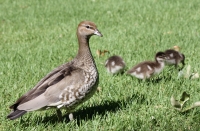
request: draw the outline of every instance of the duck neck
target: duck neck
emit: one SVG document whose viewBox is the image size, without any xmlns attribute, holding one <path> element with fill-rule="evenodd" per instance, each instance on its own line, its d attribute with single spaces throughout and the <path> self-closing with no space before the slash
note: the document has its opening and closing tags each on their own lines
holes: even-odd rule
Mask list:
<svg viewBox="0 0 200 131">
<path fill-rule="evenodd" d="M 79 47 L 77 56 L 75 57 L 78 59 L 84 61 L 84 63 L 88 65 L 89 64 L 94 64 L 94 61 L 90 50 L 89 43 L 90 36 L 86 37 L 88 36 L 82 36 L 77 34 Z"/>
<path fill-rule="evenodd" d="M 85 57 L 91 57 L 91 53 L 89 45 L 89 41 L 90 37 L 88 37 L 77 35 L 78 39 L 78 43 L 79 47 L 78 52 L 78 57 L 82 57 L 81 58 L 84 56 Z"/>
</svg>

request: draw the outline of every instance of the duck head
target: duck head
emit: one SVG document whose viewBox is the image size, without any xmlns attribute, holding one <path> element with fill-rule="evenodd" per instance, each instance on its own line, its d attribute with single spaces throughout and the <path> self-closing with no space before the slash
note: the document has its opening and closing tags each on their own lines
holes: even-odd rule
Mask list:
<svg viewBox="0 0 200 131">
<path fill-rule="evenodd" d="M 155 58 L 156 61 L 160 63 L 161 62 L 165 62 L 166 59 L 169 59 L 164 52 L 157 52 Z"/>
<path fill-rule="evenodd" d="M 94 25 L 96 24 L 90 21 L 83 21 L 78 25 L 77 32 L 77 36 L 80 37 L 86 37 L 86 39 L 89 39 L 92 35 L 96 35 L 102 37 L 103 36 L 99 30 L 98 30 L 96 25 Z"/>
</svg>

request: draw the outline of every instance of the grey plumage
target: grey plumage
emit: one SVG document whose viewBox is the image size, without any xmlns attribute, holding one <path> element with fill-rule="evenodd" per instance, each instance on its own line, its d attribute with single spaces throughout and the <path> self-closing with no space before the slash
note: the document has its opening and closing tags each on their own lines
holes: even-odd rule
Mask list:
<svg viewBox="0 0 200 131">
<path fill-rule="evenodd" d="M 168 58 L 166 61 L 166 64 L 171 65 L 175 65 L 176 68 L 180 62 L 181 64 L 182 62 L 183 67 L 182 65 L 182 69 L 185 65 L 185 61 L 184 63 L 185 59 L 185 55 L 179 52 L 172 49 L 169 49 L 165 51 L 165 53 Z"/>
<path fill-rule="evenodd" d="M 79 105 L 91 97 L 95 93 L 98 83 L 98 72 L 89 47 L 89 40 L 92 35 L 103 36 L 98 30 L 96 26 L 93 22 L 87 21 L 82 21 L 78 26 L 77 31 L 77 35 L 79 44 L 79 48 L 77 56 L 71 61 L 58 67 L 44 77 L 36 86 L 21 97 L 12 105 L 10 107 L 13 111 L 6 117 L 12 120 L 17 118 L 29 111 L 32 111 L 42 109 L 57 108 L 59 109 L 64 108 L 70 113 Z"/>
<path fill-rule="evenodd" d="M 115 55 L 110 57 L 106 60 L 105 65 L 105 66 L 108 72 L 112 74 L 115 74 L 121 72 L 125 67 L 125 63 L 123 59 L 122 58 L 122 57 Z"/>
<path fill-rule="evenodd" d="M 166 56 L 164 52 L 160 52 L 156 53 L 155 57 L 155 61 L 145 61 L 138 64 L 133 67 L 129 70 L 128 69 L 127 74 L 137 77 L 139 79 L 146 79 L 151 77 L 155 74 L 156 74 L 160 73 L 163 69 L 165 65 L 165 62 L 164 64 L 166 57 Z"/>
</svg>

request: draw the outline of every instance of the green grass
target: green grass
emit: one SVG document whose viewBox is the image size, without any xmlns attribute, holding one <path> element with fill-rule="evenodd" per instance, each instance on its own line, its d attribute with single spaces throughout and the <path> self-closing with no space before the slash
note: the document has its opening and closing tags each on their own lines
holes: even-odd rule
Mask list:
<svg viewBox="0 0 200 131">
<path fill-rule="evenodd" d="M 122 56 L 126 63 L 128 69 L 137 63 L 146 60 L 153 60 L 156 52 L 165 50 L 177 45 L 181 47 L 181 52 L 185 54 L 186 58 L 186 65 L 191 65 L 193 72 L 200 72 L 199 58 L 200 54 L 199 50 L 200 32 L 200 0 L 194 0 L 128 0 L 124 1 L 112 0 L 103 1 L 97 0 L 77 1 L 79 0 L 59 0 L 55 1 L 43 0 L 20 0 L 16 1 L 8 0 L 0 0 L 0 86 L 0 130 L 15 130 L 19 131 L 24 130 L 39 130 L 43 131 L 52 130 L 88 130 L 88 131 L 101 130 L 199 130 L 200 112 L 199 108 L 194 109 L 185 113 L 181 113 L 175 110 L 170 104 L 170 98 L 173 94 L 177 99 L 184 90 L 191 95 L 188 105 L 199 100 L 200 84 L 199 79 L 190 80 L 185 78 L 177 79 L 177 71 L 172 68 L 166 67 L 162 73 L 158 76 L 162 78 L 159 82 L 140 82 L 135 78 L 124 75 L 109 75 L 106 71 L 103 64 L 108 57 L 114 54 Z M 10 111 L 8 107 L 19 97 L 30 89 L 46 74 L 59 65 L 68 61 L 76 55 L 77 51 L 76 28 L 78 23 L 83 20 L 90 20 L 95 22 L 104 36 L 103 38 L 95 36 L 91 38 L 90 43 L 91 50 L 94 56 L 100 75 L 100 81 L 99 86 L 102 90 L 96 93 L 93 97 L 78 108 L 74 114 L 77 120 L 71 122 L 67 121 L 62 122 L 58 122 L 55 111 L 51 110 L 40 112 L 30 112 L 23 116 L 23 119 L 18 119 L 14 121 L 7 120 L 6 117 Z M 102 57 L 96 55 L 96 49 L 107 50 L 111 52 Z"/>
</svg>

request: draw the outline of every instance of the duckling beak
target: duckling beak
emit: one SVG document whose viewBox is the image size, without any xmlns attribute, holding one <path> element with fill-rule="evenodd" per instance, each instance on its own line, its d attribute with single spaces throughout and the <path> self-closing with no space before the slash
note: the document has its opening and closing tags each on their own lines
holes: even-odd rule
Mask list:
<svg viewBox="0 0 200 131">
<path fill-rule="evenodd" d="M 103 36 L 100 31 L 96 29 L 94 32 L 94 34 L 98 36 L 103 37 Z"/>
</svg>

